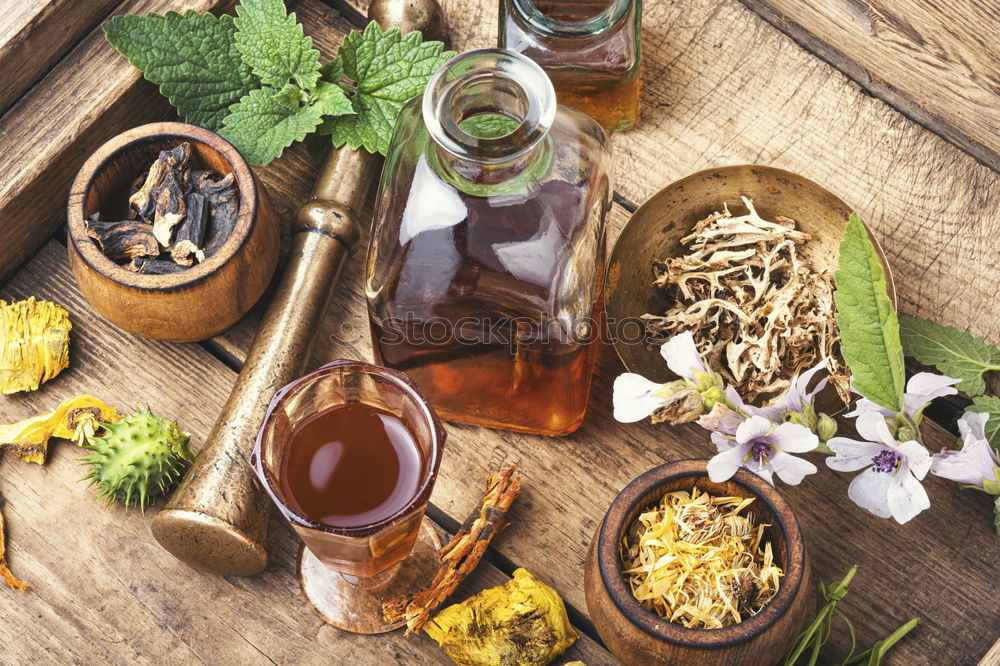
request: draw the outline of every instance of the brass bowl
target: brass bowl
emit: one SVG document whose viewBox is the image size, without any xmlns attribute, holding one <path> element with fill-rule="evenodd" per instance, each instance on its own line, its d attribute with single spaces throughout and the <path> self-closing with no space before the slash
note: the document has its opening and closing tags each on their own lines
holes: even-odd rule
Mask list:
<svg viewBox="0 0 1000 666">
<path fill-rule="evenodd" d="M 833 194 L 810 180 L 783 170 L 765 166 L 743 165 L 704 170 L 672 183 L 654 195 L 631 216 L 616 242 L 607 269 L 605 293 L 605 309 L 617 353 L 628 371 L 643 375 L 653 381 L 667 382 L 677 378 L 668 369 L 656 346 L 635 334 L 636 325 L 624 325 L 647 313 L 663 313 L 671 302 L 663 290 L 653 285 L 653 260 L 680 256 L 685 251 L 680 242 L 700 220 L 721 209 L 725 201 L 737 215 L 743 212 L 742 195 L 750 199 L 763 219 L 785 216 L 794 219 L 799 229 L 813 237 L 801 249 L 801 256 L 810 260 L 817 270 L 836 270 L 839 258 L 839 247 L 852 208 Z M 894 282 L 882 248 L 866 226 L 885 272 L 891 302 L 896 303 Z M 834 408 L 840 402 L 830 387 L 820 397 L 820 404 L 830 411 L 831 397 Z"/>
<path fill-rule="evenodd" d="M 730 479 L 721 483 L 712 482 L 707 475 L 707 460 L 680 460 L 656 467 L 636 478 L 616 497 L 596 532 L 589 549 L 585 566 L 585 591 L 587 607 L 596 629 L 610 651 L 625 664 L 670 664 L 732 666 L 775 663 L 786 651 L 803 625 L 811 597 L 810 566 L 802 533 L 790 506 L 772 485 L 745 469 L 741 469 Z M 669 622 L 641 605 L 632 594 L 622 572 L 619 543 L 639 514 L 657 503 L 667 492 L 691 489 L 695 486 L 714 495 L 756 498 L 746 509 L 757 524 L 766 523 L 765 538 L 771 542 L 776 562 L 784 572 L 777 594 L 758 613 L 740 623 L 719 629 L 693 629 Z"/>
<path fill-rule="evenodd" d="M 118 134 L 95 151 L 84 163 L 71 186 L 67 207 L 69 259 L 78 285 L 85 298 L 105 319 L 123 330 L 147 338 L 176 342 L 190 342 L 208 339 L 234 325 L 263 294 L 276 268 L 278 256 L 278 226 L 264 189 L 241 154 L 224 138 L 203 128 L 176 122 L 161 122 L 140 126 Z M 185 141 L 191 144 L 194 165 L 224 174 L 233 173 L 241 199 L 235 228 L 213 256 L 194 266 L 175 273 L 159 275 L 134 273 L 105 256 L 86 233 L 86 217 L 100 210 L 108 219 L 125 217 L 129 182 L 156 160 L 160 151 L 171 149 Z"/>
</svg>

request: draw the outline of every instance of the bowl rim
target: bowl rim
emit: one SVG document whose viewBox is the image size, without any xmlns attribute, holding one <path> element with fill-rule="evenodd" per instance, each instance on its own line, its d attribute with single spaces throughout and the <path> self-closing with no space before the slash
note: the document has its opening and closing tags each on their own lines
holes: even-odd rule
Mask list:
<svg viewBox="0 0 1000 666">
<path fill-rule="evenodd" d="M 712 174 L 723 174 L 760 171 L 769 172 L 773 175 L 805 182 L 811 187 L 829 196 L 849 210 L 856 210 L 837 195 L 809 178 L 787 170 L 767 165 L 755 164 L 735 164 L 707 168 L 691 173 L 673 181 L 653 193 L 630 215 L 615 240 L 609 253 L 604 273 L 605 295 L 603 310 L 606 316 L 613 316 L 614 302 L 617 280 L 612 280 L 612 272 L 619 266 L 633 263 L 618 256 L 624 250 L 621 242 L 628 234 L 635 221 L 649 215 L 648 211 L 659 205 L 659 200 L 669 191 L 681 189 L 689 182 L 704 178 Z M 899 307 L 898 298 L 892 268 L 884 249 L 868 223 L 862 218 L 862 224 L 868 234 L 878 256 L 886 279 L 888 295 L 895 309 Z M 616 355 L 627 371 L 642 374 L 645 368 L 638 368 L 626 358 L 621 340 L 616 339 L 612 341 Z"/>
<path fill-rule="evenodd" d="M 145 291 L 173 291 L 179 288 L 190 288 L 202 283 L 242 250 L 251 238 L 260 206 L 260 194 L 253 172 L 243 156 L 232 144 L 217 133 L 195 125 L 179 122 L 153 122 L 127 130 L 109 139 L 91 154 L 74 177 L 67 204 L 67 223 L 69 242 L 73 250 L 87 267 L 114 283 Z M 145 274 L 129 271 L 105 255 L 85 233 L 85 214 L 87 198 L 97 177 L 107 166 L 110 161 L 124 152 L 158 141 L 176 140 L 204 144 L 217 152 L 230 164 L 240 198 L 236 224 L 233 231 L 215 254 L 199 264 L 174 273 L 160 274 Z"/>
<path fill-rule="evenodd" d="M 600 525 L 597 544 L 597 563 L 601 581 L 610 598 L 626 620 L 654 638 L 679 646 L 703 649 L 721 649 L 747 642 L 760 635 L 782 618 L 796 598 L 805 577 L 806 565 L 806 551 L 803 535 L 788 503 L 775 488 L 758 476 L 742 468 L 730 480 L 767 505 L 775 517 L 772 527 L 777 531 L 776 538 L 786 541 L 788 555 L 783 580 L 775 597 L 757 614 L 731 626 L 714 629 L 689 628 L 670 622 L 642 606 L 629 589 L 623 576 L 619 551 L 619 540 L 627 527 L 626 518 L 645 496 L 668 481 L 687 478 L 708 478 L 706 460 L 687 459 L 667 463 L 651 469 L 634 479 L 616 497 Z"/>
</svg>

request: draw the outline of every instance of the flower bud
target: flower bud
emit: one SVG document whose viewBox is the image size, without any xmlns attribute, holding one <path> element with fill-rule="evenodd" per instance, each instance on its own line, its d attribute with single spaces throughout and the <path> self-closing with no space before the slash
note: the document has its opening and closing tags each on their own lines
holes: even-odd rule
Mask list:
<svg viewBox="0 0 1000 666">
<path fill-rule="evenodd" d="M 655 410 L 651 415 L 651 420 L 654 424 L 662 422 L 681 423 L 694 421 L 705 412 L 701 395 L 693 389 L 687 388 L 675 393 L 667 398 L 667 403 Z"/>
<path fill-rule="evenodd" d="M 838 428 L 836 423 L 831 417 L 824 413 L 820 413 L 818 418 L 816 427 L 814 431 L 823 443 L 836 435 Z"/>
</svg>

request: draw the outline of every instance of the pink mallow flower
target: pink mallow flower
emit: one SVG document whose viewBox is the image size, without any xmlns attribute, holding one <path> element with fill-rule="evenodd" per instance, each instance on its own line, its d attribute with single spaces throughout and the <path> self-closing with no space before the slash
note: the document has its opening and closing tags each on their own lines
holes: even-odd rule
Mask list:
<svg viewBox="0 0 1000 666">
<path fill-rule="evenodd" d="M 1000 489 L 1000 460 L 988 440 L 984 429 L 990 414 L 966 412 L 958 422 L 963 444 L 961 450 L 944 450 L 933 456 L 932 474 L 960 483 L 986 490 L 989 483 L 992 489 Z"/>
<path fill-rule="evenodd" d="M 791 423 L 783 423 L 777 426 L 761 416 L 752 415 L 738 425 L 732 438 L 720 432 L 713 432 L 712 440 L 720 452 L 710 460 L 707 468 L 710 479 L 714 482 L 722 482 L 732 477 L 742 465 L 773 485 L 772 475 L 776 475 L 785 483 L 796 486 L 807 475 L 818 471 L 814 464 L 789 454 L 814 450 L 820 444 L 817 436 L 804 426 Z"/>
<path fill-rule="evenodd" d="M 882 518 L 892 517 L 902 525 L 930 506 L 929 498 L 921 482 L 930 469 L 932 461 L 927 449 L 915 440 L 896 442 L 880 411 L 864 411 L 858 416 L 855 426 L 863 441 L 840 437 L 831 438 L 826 444 L 836 455 L 827 459 L 827 465 L 834 470 L 848 472 L 864 469 L 850 484 L 849 496 L 855 503 Z"/>
</svg>

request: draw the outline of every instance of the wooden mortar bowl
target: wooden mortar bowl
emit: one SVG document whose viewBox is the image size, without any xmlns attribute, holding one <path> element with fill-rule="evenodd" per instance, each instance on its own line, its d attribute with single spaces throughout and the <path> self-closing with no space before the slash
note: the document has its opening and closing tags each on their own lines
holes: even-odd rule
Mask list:
<svg viewBox="0 0 1000 666">
<path fill-rule="evenodd" d="M 239 152 L 226 140 L 209 130 L 183 123 L 165 122 L 144 125 L 127 131 L 109 140 L 87 159 L 72 183 L 67 207 L 69 260 L 81 292 L 103 317 L 120 328 L 143 337 L 175 342 L 190 342 L 208 339 L 235 324 L 263 294 L 277 265 L 279 239 L 276 221 L 264 190 Z M 99 211 L 104 219 L 124 219 L 127 215 L 129 185 L 138 174 L 147 170 L 162 150 L 168 150 L 187 140 L 191 145 L 194 168 L 213 170 L 223 176 L 233 172 L 241 200 L 235 229 L 218 250 L 204 262 L 175 273 L 162 275 L 140 274 L 128 270 L 106 257 L 85 231 L 85 217 Z"/>
<path fill-rule="evenodd" d="M 715 484 L 708 479 L 705 460 L 683 460 L 656 467 L 636 478 L 617 496 L 599 527 L 591 544 L 585 566 L 585 592 L 588 609 L 595 627 L 609 650 L 626 664 L 676 663 L 691 666 L 702 664 L 725 665 L 774 664 L 783 656 L 803 626 L 806 608 L 811 607 L 810 571 L 802 534 L 789 505 L 770 484 L 745 469 L 740 469 L 731 480 Z M 669 622 L 643 607 L 633 596 L 622 574 L 619 545 L 624 534 L 641 512 L 656 504 L 667 491 L 691 489 L 696 483 L 700 489 L 716 495 L 758 498 L 745 511 L 754 515 L 755 520 L 771 525 L 765 530 L 765 539 L 771 542 L 775 560 L 784 572 L 777 594 L 758 614 L 738 624 L 719 629 L 693 629 Z"/>
<path fill-rule="evenodd" d="M 644 313 L 663 314 L 671 303 L 664 290 L 654 286 L 653 260 L 680 257 L 687 249 L 679 242 L 700 221 L 727 203 L 735 216 L 746 212 L 740 196 L 750 198 L 760 216 L 769 221 L 780 215 L 794 219 L 798 228 L 812 237 L 799 251 L 819 271 L 838 269 L 839 248 L 852 208 L 818 184 L 788 171 L 760 165 L 724 166 L 701 171 L 670 184 L 655 194 L 632 215 L 615 243 L 608 265 L 605 286 L 605 312 L 612 331 L 615 349 L 627 370 L 658 382 L 677 380 L 660 355 L 659 346 L 646 343 L 645 335 L 637 335 L 645 326 L 633 323 Z M 818 409 L 832 415 L 843 411 L 845 406 L 831 385 L 817 396 Z M 893 279 L 884 251 L 866 226 L 886 277 L 889 296 L 896 303 Z"/>
</svg>

